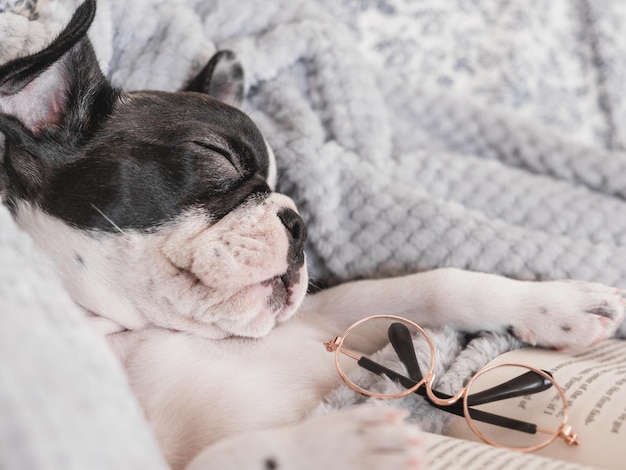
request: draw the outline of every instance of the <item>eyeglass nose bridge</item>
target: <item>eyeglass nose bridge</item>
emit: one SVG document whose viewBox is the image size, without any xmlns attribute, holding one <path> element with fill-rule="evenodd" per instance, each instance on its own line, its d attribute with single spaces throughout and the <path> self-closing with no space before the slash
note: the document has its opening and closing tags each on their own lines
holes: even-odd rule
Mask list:
<svg viewBox="0 0 626 470">
<path fill-rule="evenodd" d="M 450 406 L 455 404 L 463 398 L 467 391 L 467 387 L 463 387 L 454 395 L 448 398 L 441 398 L 437 396 L 433 390 L 434 383 L 436 379 L 434 372 L 427 377 L 425 377 L 425 381 L 424 386 L 426 390 L 426 393 L 430 401 L 434 404 L 438 406 Z"/>
</svg>

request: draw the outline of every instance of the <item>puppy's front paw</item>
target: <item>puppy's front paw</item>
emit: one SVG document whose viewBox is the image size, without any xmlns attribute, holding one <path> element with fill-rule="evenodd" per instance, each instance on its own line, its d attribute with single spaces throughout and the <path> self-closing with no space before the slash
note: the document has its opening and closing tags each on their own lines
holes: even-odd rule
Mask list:
<svg viewBox="0 0 626 470">
<path fill-rule="evenodd" d="M 512 333 L 520 339 L 531 344 L 557 348 L 563 348 L 581 346 L 590 346 L 614 334 L 623 321 L 626 303 L 621 290 L 600 284 L 578 281 L 551 281 L 543 282 L 524 283 L 526 287 L 520 298 L 521 310 L 525 314 L 518 323 L 511 326 Z"/>
<path fill-rule="evenodd" d="M 360 406 L 321 416 L 314 417 L 293 426 L 241 435 L 229 440 L 219 442 L 200 453 L 185 470 L 238 470 L 283 469 L 314 470 L 336 468 L 348 470 L 407 470 L 423 468 L 423 447 L 420 429 L 405 421 L 406 411 L 383 406 Z"/>
<path fill-rule="evenodd" d="M 332 418 L 335 423 L 340 423 L 340 428 L 344 428 L 347 436 L 349 445 L 346 449 L 345 464 L 339 466 L 346 469 L 349 462 L 355 462 L 354 468 L 390 470 L 395 469 L 415 469 L 422 468 L 423 456 L 422 439 L 416 426 L 408 424 L 405 420 L 407 415 L 406 411 L 383 406 L 362 406 L 351 409 Z"/>
<path fill-rule="evenodd" d="M 383 470 L 418 469 L 424 467 L 422 433 L 417 427 L 406 422 L 407 411 L 384 406 L 360 406 L 328 415 L 314 418 L 299 427 L 299 440 L 305 448 L 300 449 L 303 456 L 308 455 L 311 460 L 311 469 L 328 468 Z"/>
</svg>

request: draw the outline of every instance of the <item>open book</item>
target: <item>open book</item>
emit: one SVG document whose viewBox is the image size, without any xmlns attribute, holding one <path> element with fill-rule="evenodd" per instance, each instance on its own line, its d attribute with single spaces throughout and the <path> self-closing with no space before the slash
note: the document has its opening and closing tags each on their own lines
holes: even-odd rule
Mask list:
<svg viewBox="0 0 626 470">
<path fill-rule="evenodd" d="M 512 351 L 498 357 L 491 363 L 514 362 L 523 363 L 551 372 L 564 390 L 570 407 L 568 422 L 579 436 L 580 446 L 569 446 L 559 439 L 531 455 L 493 447 L 481 442 L 469 428 L 463 418 L 455 418 L 445 437 L 427 434 L 429 464 L 427 468 L 438 470 L 458 469 L 476 470 L 493 469 L 508 470 L 521 469 L 572 470 L 577 468 L 626 469 L 626 341 L 612 339 L 603 342 L 591 349 L 575 354 L 530 348 Z M 547 410 L 534 410 L 528 414 L 539 413 Z"/>
</svg>

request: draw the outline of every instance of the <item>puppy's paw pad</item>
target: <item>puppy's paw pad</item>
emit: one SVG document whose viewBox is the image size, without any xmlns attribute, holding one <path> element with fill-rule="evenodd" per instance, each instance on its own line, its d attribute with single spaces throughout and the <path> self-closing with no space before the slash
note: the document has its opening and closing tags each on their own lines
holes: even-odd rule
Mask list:
<svg viewBox="0 0 626 470">
<path fill-rule="evenodd" d="M 523 321 L 511 328 L 512 333 L 521 340 L 531 344 L 561 348 L 573 346 L 590 346 L 613 335 L 624 319 L 625 303 L 621 290 L 595 283 L 576 281 L 550 281 L 552 282 L 531 283 L 529 291 L 525 293 L 525 308 L 529 309 Z"/>
</svg>

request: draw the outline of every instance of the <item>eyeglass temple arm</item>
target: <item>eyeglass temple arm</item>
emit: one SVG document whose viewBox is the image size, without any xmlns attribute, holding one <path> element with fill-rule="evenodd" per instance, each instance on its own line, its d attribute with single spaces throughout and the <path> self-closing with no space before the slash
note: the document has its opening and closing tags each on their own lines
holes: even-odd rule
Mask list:
<svg viewBox="0 0 626 470">
<path fill-rule="evenodd" d="M 388 338 L 398 357 L 406 368 L 410 378 L 417 382 L 423 379 L 423 375 L 420 369 L 410 331 L 407 326 L 402 323 L 394 322 L 388 327 Z"/>
<path fill-rule="evenodd" d="M 467 397 L 468 406 L 475 406 L 500 400 L 538 393 L 552 388 L 552 382 L 543 376 L 531 370 L 503 383 L 483 391 L 471 394 Z"/>
<path fill-rule="evenodd" d="M 497 415 L 479 410 L 471 409 L 470 414 L 472 419 L 494 425 L 514 430 L 534 435 L 537 431 L 537 426 L 533 424 Z M 397 381 L 406 388 L 413 388 L 418 382 L 406 377 L 371 360 L 366 357 L 360 357 L 357 362 L 360 366 L 378 375 L 384 375 L 393 380 Z M 459 416 L 464 417 L 463 406 L 459 403 L 444 406 L 433 403 L 428 397 L 424 387 L 420 387 L 414 392 L 424 397 L 433 407 Z"/>
<path fill-rule="evenodd" d="M 532 371 L 528 372 L 496 386 L 468 396 L 468 406 L 473 406 L 541 392 L 549 389 L 552 385 L 550 380 Z M 388 327 L 388 338 L 400 360 L 405 366 L 410 378 L 417 382 L 423 378 L 417 359 L 410 330 L 403 323 L 395 322 Z M 433 390 L 439 398 L 451 398 L 451 396 Z"/>
</svg>

